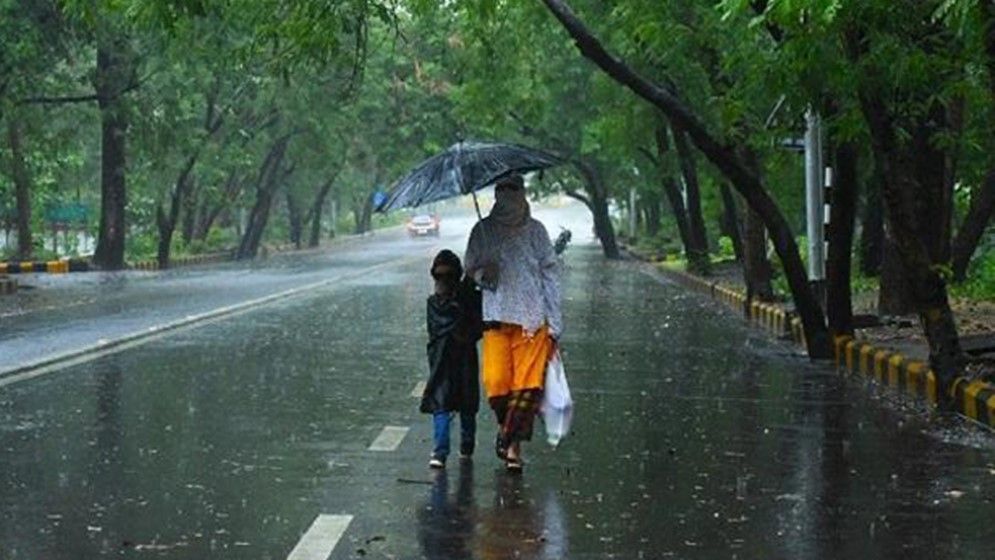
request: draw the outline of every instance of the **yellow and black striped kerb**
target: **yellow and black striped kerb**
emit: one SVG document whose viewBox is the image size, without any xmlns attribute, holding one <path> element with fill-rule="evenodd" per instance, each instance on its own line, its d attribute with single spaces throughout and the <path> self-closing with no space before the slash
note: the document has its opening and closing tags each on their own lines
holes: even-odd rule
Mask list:
<svg viewBox="0 0 995 560">
<path fill-rule="evenodd" d="M 44 273 L 70 273 L 72 261 L 66 260 L 58 260 L 56 261 L 30 261 L 0 262 L 0 274 Z"/>
<path fill-rule="evenodd" d="M 850 336 L 837 336 L 834 340 L 834 357 L 837 367 L 853 374 L 863 375 L 881 384 L 925 401 L 934 406 L 939 402 L 937 377 L 926 362 L 909 359 L 900 353 L 857 340 Z M 712 283 L 683 271 L 677 271 L 661 267 L 664 273 L 680 283 L 706 293 L 713 299 L 746 313 L 747 321 L 780 335 L 788 334 L 791 339 L 804 348 L 806 344 L 803 325 L 800 319 L 777 305 L 753 301 L 746 305 L 747 299 L 742 292 Z M 982 381 L 957 378 L 950 388 L 950 395 L 958 412 L 987 426 L 995 429 L 995 385 Z"/>
<path fill-rule="evenodd" d="M 232 260 L 233 256 L 231 253 L 224 252 L 173 258 L 169 262 L 170 268 L 224 262 Z M 157 260 L 146 260 L 129 263 L 128 268 L 135 270 L 155 271 L 160 269 Z"/>
<path fill-rule="evenodd" d="M 835 340 L 834 356 L 837 366 L 851 373 L 863 375 L 885 385 L 913 396 L 922 398 L 933 405 L 937 403 L 937 385 L 935 375 L 923 361 L 909 360 L 900 354 L 855 340 L 848 336 L 838 336 Z"/>
<path fill-rule="evenodd" d="M 961 412 L 966 416 L 975 420 L 989 427 L 995 427 L 995 388 L 989 383 L 978 380 L 971 381 L 959 377 L 952 386 L 951 393 L 957 410 Z"/>
<path fill-rule="evenodd" d="M 38 261 L 0 262 L 0 274 L 44 273 L 62 274 L 63 273 L 85 271 L 89 270 L 89 265 L 88 261 L 77 259 L 65 259 L 53 261 Z"/>
</svg>

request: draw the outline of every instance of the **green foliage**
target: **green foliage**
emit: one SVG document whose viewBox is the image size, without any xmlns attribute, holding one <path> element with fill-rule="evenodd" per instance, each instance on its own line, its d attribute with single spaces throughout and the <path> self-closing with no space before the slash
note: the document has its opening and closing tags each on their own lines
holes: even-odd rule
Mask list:
<svg viewBox="0 0 995 560">
<path fill-rule="evenodd" d="M 718 251 L 717 256 L 724 259 L 735 258 L 735 252 L 733 242 L 731 238 L 727 236 L 721 236 L 718 241 Z"/>
<path fill-rule="evenodd" d="M 967 280 L 960 284 L 954 284 L 950 286 L 950 293 L 954 296 L 982 300 L 995 301 L 995 247 L 988 246 L 984 248 L 980 254 L 973 259 L 969 271 Z"/>
<path fill-rule="evenodd" d="M 608 198 L 625 207 L 630 186 L 645 200 L 661 199 L 661 180 L 679 173 L 673 149 L 658 162 L 654 134 L 662 119 L 658 112 L 581 60 L 574 45 L 540 2 L 497 0 L 119 0 L 43 2 L 0 0 L 0 132 L 13 118 L 22 124 L 32 187 L 32 226 L 41 233 L 47 207 L 76 202 L 100 209 L 100 114 L 95 102 L 41 103 L 36 99 L 92 96 L 97 43 L 116 33 L 136 60 L 138 83 L 123 94 L 128 118 L 129 260 L 155 256 L 158 210 L 168 211 L 185 162 L 194 157 L 187 203 L 180 210 L 180 221 L 215 216 L 205 238 L 186 242 L 178 230 L 171 244 L 176 255 L 215 251 L 237 244 L 236 225 L 254 205 L 259 175 L 273 142 L 288 134 L 291 138 L 266 238 L 269 243 L 287 243 L 291 206 L 310 213 L 322 186 L 330 184 L 323 227 L 331 227 L 330 201 L 337 201 L 336 231 L 350 234 L 374 190 L 387 187 L 417 162 L 462 138 L 494 138 L 536 145 L 591 164 L 604 177 Z M 865 2 L 802 0 L 768 2 L 762 14 L 750 0 L 663 2 L 658 0 L 572 1 L 571 5 L 605 42 L 643 74 L 671 86 L 717 136 L 736 148 L 749 148 L 774 199 L 796 233 L 804 230 L 802 157 L 781 148 L 781 141 L 801 135 L 807 107 L 827 108 L 827 139 L 855 139 L 861 147 L 862 178 L 868 177 L 872 155 L 857 93 L 861 87 L 884 88 L 899 128 L 906 131 L 934 100 L 962 110 L 962 131 L 940 130 L 932 140 L 957 160 L 957 215 L 965 214 L 971 191 L 991 167 L 993 110 L 976 0 Z M 726 178 L 699 157 L 702 206 L 710 225 L 717 222 L 724 210 L 718 188 Z M 658 236 L 638 238 L 640 248 L 673 257 L 681 254 L 675 221 L 666 219 Z M 6 222 L 15 213 L 5 135 L 0 135 L 0 210 Z M 586 185 L 573 168 L 567 166 L 548 173 L 539 194 L 559 189 L 582 190 Z M 989 252 L 982 252 L 959 293 L 983 294 L 990 283 Z M 867 51 L 859 63 L 850 63 L 845 38 L 857 23 L 867 30 Z M 721 260 L 733 256 L 730 239 L 713 239 Z M 403 216 L 373 217 L 374 227 L 397 223 Z M 854 287 L 863 290 L 874 282 L 854 276 Z M 774 282 L 786 293 L 782 274 Z"/>
</svg>

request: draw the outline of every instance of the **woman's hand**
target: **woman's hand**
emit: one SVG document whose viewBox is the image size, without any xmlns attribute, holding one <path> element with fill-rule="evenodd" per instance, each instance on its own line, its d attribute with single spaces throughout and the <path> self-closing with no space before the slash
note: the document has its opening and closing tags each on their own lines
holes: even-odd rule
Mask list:
<svg viewBox="0 0 995 560">
<path fill-rule="evenodd" d="M 480 268 L 478 273 L 479 277 L 478 282 L 480 286 L 490 290 L 495 290 L 498 284 L 499 274 L 499 268 L 497 263 L 491 262 L 485 264 Z"/>
</svg>

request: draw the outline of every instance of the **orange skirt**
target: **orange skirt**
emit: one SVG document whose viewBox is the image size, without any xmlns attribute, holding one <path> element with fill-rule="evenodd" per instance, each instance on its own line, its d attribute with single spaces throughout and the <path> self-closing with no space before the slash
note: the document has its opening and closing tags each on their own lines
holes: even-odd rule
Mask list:
<svg viewBox="0 0 995 560">
<path fill-rule="evenodd" d="M 483 334 L 483 381 L 485 392 L 488 398 L 505 396 L 514 391 L 543 388 L 546 365 L 553 350 L 553 343 L 546 326 L 541 327 L 532 337 L 526 337 L 524 330 L 520 325 L 504 324 L 498 328 L 485 330 Z"/>
</svg>

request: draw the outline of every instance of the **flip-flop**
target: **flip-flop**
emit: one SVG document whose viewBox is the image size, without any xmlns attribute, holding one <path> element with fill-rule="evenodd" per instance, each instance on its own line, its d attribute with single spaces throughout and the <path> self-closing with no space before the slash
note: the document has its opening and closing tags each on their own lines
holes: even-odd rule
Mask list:
<svg viewBox="0 0 995 560">
<path fill-rule="evenodd" d="M 514 473 L 523 473 L 524 463 L 520 458 L 515 458 L 513 459 L 507 459 L 505 464 L 507 472 Z"/>
<path fill-rule="evenodd" d="M 507 460 L 507 448 L 502 439 L 500 433 L 497 436 L 495 444 L 495 451 L 498 458 L 502 460 Z"/>
</svg>

